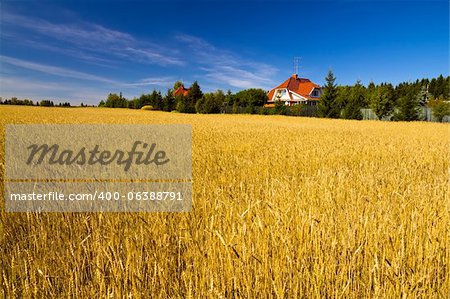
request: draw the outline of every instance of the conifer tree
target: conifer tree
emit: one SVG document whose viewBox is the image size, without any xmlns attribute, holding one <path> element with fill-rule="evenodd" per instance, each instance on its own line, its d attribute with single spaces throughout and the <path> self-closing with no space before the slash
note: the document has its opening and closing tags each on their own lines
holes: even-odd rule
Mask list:
<svg viewBox="0 0 450 299">
<path fill-rule="evenodd" d="M 406 121 L 410 121 L 419 120 L 419 111 L 420 93 L 415 93 L 414 91 L 410 91 L 408 94 L 398 99 L 397 106 L 398 110 L 395 116 L 396 120 Z"/>
<path fill-rule="evenodd" d="M 347 102 L 343 110 L 343 117 L 347 119 L 356 119 L 361 120 L 362 118 L 361 108 L 363 107 L 365 99 L 365 92 L 366 92 L 364 87 L 361 83 L 360 81 L 357 81 L 355 85 L 351 88 L 349 97 Z"/>
<path fill-rule="evenodd" d="M 394 94 L 394 90 L 391 84 L 382 84 L 379 86 L 377 86 L 371 97 L 370 101 L 370 105 L 372 109 L 379 119 L 381 119 L 391 114 L 394 102 L 393 98 Z"/>
<path fill-rule="evenodd" d="M 338 93 L 337 87 L 335 83 L 336 78 L 335 78 L 331 69 L 330 69 L 326 78 L 326 84 L 323 90 L 323 92 L 319 102 L 318 109 L 318 114 L 320 117 L 333 118 L 339 118 L 340 113 L 337 101 Z"/>
</svg>

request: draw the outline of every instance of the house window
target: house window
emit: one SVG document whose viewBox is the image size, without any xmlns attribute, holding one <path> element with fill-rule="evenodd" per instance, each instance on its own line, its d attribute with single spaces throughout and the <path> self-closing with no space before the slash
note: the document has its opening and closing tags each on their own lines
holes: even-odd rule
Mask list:
<svg viewBox="0 0 450 299">
<path fill-rule="evenodd" d="M 276 99 L 280 100 L 279 99 L 281 98 L 286 94 L 286 90 L 282 89 L 278 90 L 277 89 L 276 95 Z"/>
<path fill-rule="evenodd" d="M 319 97 L 319 91 L 316 89 L 314 89 L 312 93 L 312 97 Z"/>
</svg>

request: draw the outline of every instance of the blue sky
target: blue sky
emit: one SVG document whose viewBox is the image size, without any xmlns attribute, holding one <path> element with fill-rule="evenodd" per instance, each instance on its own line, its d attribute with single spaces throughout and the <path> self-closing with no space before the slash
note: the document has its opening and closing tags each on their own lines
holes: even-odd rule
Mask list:
<svg viewBox="0 0 450 299">
<path fill-rule="evenodd" d="M 322 85 L 328 69 L 332 68 L 339 84 L 353 84 L 356 80 L 394 83 L 449 74 L 449 1 L 259 1 L 255 0 L 233 1 L 163 1 L 154 1 L 1 1 L 0 54 L 0 96 L 38 99 L 48 99 L 95 104 L 110 92 L 122 92 L 127 99 L 155 89 L 165 92 L 178 79 L 189 85 L 196 79 L 205 92 L 219 89 L 236 91 L 252 87 L 270 89 L 283 81 L 293 73 L 293 56 L 301 56 L 299 75 Z"/>
</svg>

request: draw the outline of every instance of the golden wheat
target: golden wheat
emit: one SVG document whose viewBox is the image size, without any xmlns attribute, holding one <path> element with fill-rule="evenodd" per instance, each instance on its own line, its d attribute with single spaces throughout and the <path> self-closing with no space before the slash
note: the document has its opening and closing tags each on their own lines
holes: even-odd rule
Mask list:
<svg viewBox="0 0 450 299">
<path fill-rule="evenodd" d="M 0 108 L 1 129 L 1 173 L 4 178 L 4 126 L 8 123 L 187 123 L 193 125 L 193 210 L 189 213 L 9 213 L 1 212 L 1 283 L 3 295 L 10 297 L 180 297 L 197 298 L 210 297 L 375 298 L 446 298 L 450 292 L 450 125 L 434 123 L 401 123 L 315 119 L 276 116 L 232 115 L 192 115 L 123 109 L 15 107 L 4 106 Z"/>
</svg>

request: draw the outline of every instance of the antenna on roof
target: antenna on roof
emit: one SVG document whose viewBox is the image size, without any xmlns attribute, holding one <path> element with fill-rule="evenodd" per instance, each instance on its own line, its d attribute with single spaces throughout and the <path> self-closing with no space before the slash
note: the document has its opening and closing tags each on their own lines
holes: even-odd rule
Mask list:
<svg viewBox="0 0 450 299">
<path fill-rule="evenodd" d="M 295 56 L 293 58 L 293 74 L 299 75 L 298 74 L 300 61 L 301 59 L 301 57 Z"/>
</svg>

